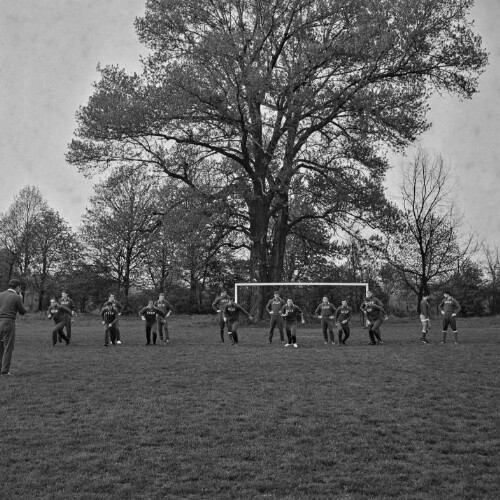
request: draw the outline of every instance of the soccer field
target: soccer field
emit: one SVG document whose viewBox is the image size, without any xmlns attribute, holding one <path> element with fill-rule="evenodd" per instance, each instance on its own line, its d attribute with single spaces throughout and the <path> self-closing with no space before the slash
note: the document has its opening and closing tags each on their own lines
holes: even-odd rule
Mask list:
<svg viewBox="0 0 500 500">
<path fill-rule="evenodd" d="M 12 366 L 13 377 L 0 377 L 1 416 L 0 499 L 44 499 L 263 498 L 312 499 L 317 498 L 496 499 L 500 488 L 500 378 L 499 373 L 500 319 L 459 319 L 460 345 L 439 345 L 439 324 L 434 320 L 430 345 L 421 345 L 419 321 L 390 320 L 382 326 L 383 346 L 367 346 L 368 332 L 355 324 L 348 346 L 324 346 L 318 323 L 298 327 L 298 349 L 280 346 L 277 331 L 274 344 L 267 344 L 267 325 L 241 327 L 239 347 L 220 343 L 215 317 L 171 317 L 171 343 L 145 347 L 144 322 L 121 317 L 122 345 L 103 348 L 103 326 L 97 317 L 86 316 L 74 323 L 72 345 L 51 345 L 52 322 L 36 317 L 20 318 Z"/>
</svg>

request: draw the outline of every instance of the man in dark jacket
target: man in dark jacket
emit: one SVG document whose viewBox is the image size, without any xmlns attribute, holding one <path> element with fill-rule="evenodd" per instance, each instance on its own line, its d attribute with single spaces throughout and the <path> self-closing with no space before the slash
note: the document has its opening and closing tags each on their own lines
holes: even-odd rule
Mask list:
<svg viewBox="0 0 500 500">
<path fill-rule="evenodd" d="M 11 360 L 15 342 L 15 322 L 17 313 L 23 315 L 27 312 L 24 307 L 21 292 L 22 281 L 13 278 L 8 285 L 8 289 L 0 294 L 0 358 L 1 362 L 0 375 L 5 376 L 11 375 L 10 371 Z"/>
</svg>

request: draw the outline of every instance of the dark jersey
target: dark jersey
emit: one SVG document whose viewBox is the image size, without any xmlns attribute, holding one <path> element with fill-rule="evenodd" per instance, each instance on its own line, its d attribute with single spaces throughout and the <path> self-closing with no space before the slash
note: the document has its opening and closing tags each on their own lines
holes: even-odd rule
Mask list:
<svg viewBox="0 0 500 500">
<path fill-rule="evenodd" d="M 232 299 L 228 296 L 222 296 L 218 298 L 213 302 L 212 306 L 215 311 L 219 311 L 222 313 L 227 305 Z"/>
<path fill-rule="evenodd" d="M 315 314 L 324 317 L 330 317 L 335 315 L 336 309 L 333 304 L 329 302 L 325 303 L 321 302 L 318 306 L 315 311 Z"/>
<path fill-rule="evenodd" d="M 461 307 L 456 299 L 452 298 L 448 298 L 450 299 L 445 299 L 441 302 L 439 307 L 441 311 L 445 313 L 445 315 L 457 314 L 461 311 Z"/>
<path fill-rule="evenodd" d="M 342 306 L 342 304 L 336 312 L 335 320 L 341 323 L 344 321 L 348 321 L 351 319 L 352 313 L 352 309 L 348 306 Z"/>
<path fill-rule="evenodd" d="M 164 317 L 165 313 L 160 309 L 156 308 L 155 307 L 151 308 L 147 306 L 142 309 L 138 314 L 146 319 L 146 323 L 149 324 L 155 323 L 157 314 L 158 315 Z"/>
<path fill-rule="evenodd" d="M 165 316 L 170 312 L 174 309 L 173 308 L 171 304 L 166 300 L 161 301 L 159 300 L 155 302 L 154 303 L 154 307 L 158 308 L 158 309 L 162 310 Z"/>
<path fill-rule="evenodd" d="M 232 305 L 227 304 L 224 309 L 223 312 L 224 317 L 229 323 L 233 323 L 239 320 L 240 312 L 241 312 L 247 316 L 250 317 L 250 315 L 247 311 L 237 304 L 233 303 Z"/>
<path fill-rule="evenodd" d="M 49 319 L 51 316 L 56 324 L 63 321 L 67 320 L 69 314 L 70 317 L 72 312 L 68 309 L 64 307 L 57 305 L 53 306 L 50 306 L 48 311 Z"/>
<path fill-rule="evenodd" d="M 289 323 L 294 323 L 303 318 L 303 314 L 300 308 L 294 304 L 295 305 L 289 306 L 286 303 L 282 308 L 280 312 L 284 317 L 286 322 Z"/>
<path fill-rule="evenodd" d="M 280 315 L 280 312 L 282 308 L 286 303 L 283 299 L 279 298 L 277 299 L 273 298 L 271 299 L 270 299 L 266 306 L 266 309 L 271 316 L 276 316 Z"/>
<path fill-rule="evenodd" d="M 104 307 L 110 305 L 112 305 L 120 314 L 123 310 L 123 306 L 120 302 L 116 300 L 111 300 L 113 301 L 108 300 L 104 305 Z"/>
<path fill-rule="evenodd" d="M 361 307 L 362 311 L 366 313 L 367 317 L 370 322 L 374 322 L 382 317 L 387 316 L 385 310 L 371 301 L 367 302 L 365 301 Z"/>
<path fill-rule="evenodd" d="M 69 298 L 64 299 L 62 298 L 58 301 L 60 305 L 68 309 L 72 312 L 74 311 L 75 307 L 73 300 L 68 297 Z"/>
<path fill-rule="evenodd" d="M 106 308 L 102 310 L 101 315 L 106 325 L 114 325 L 116 322 L 118 318 L 118 314 L 117 310 L 113 309 L 108 309 Z"/>
</svg>

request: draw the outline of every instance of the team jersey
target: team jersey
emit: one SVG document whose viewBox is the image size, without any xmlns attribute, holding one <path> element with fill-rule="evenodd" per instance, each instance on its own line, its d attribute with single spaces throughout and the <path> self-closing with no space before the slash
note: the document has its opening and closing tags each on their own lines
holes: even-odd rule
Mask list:
<svg viewBox="0 0 500 500">
<path fill-rule="evenodd" d="M 71 311 L 68 309 L 64 307 L 57 305 L 49 307 L 48 314 L 50 319 L 51 316 L 56 324 L 60 322 L 64 321 L 67 319 L 68 315 L 71 316 Z"/>
<path fill-rule="evenodd" d="M 159 300 L 155 302 L 154 303 L 154 307 L 155 307 L 163 311 L 164 315 L 166 315 L 173 310 L 173 308 L 171 304 L 166 300 L 161 301 Z"/>
<path fill-rule="evenodd" d="M 158 315 L 164 317 L 165 313 L 162 310 L 155 307 L 149 308 L 151 307 L 147 306 L 145 307 L 139 311 L 139 315 L 145 318 L 147 323 L 150 324 L 154 323 L 156 320 L 156 316 Z"/>
<path fill-rule="evenodd" d="M 63 299 L 62 297 L 59 301 L 59 304 L 64 307 L 68 309 L 72 312 L 74 311 L 75 307 L 73 300 L 68 297 L 69 298 Z"/>
<path fill-rule="evenodd" d="M 103 307 L 107 307 L 105 306 L 112 305 L 120 314 L 123 310 L 123 307 L 121 303 L 120 302 L 116 300 L 111 300 L 113 301 L 108 300 L 104 305 Z"/>
<path fill-rule="evenodd" d="M 101 315 L 106 325 L 114 325 L 118 319 L 118 315 L 117 310 L 113 309 L 110 309 L 112 310 L 106 308 L 101 311 Z"/>
<path fill-rule="evenodd" d="M 229 323 L 233 323 L 239 320 L 240 311 L 249 317 L 250 317 L 250 315 L 247 311 L 237 304 L 233 304 L 231 305 L 227 304 L 224 309 L 223 312 L 224 317 Z"/>
<path fill-rule="evenodd" d="M 284 316 L 287 323 L 293 323 L 298 321 L 298 320 L 303 318 L 303 314 L 300 308 L 294 304 L 292 306 L 288 306 L 288 304 L 285 304 L 282 308 L 280 312 Z"/>
<path fill-rule="evenodd" d="M 280 315 L 280 312 L 282 308 L 286 303 L 283 299 L 279 298 L 280 299 L 271 298 L 273 299 L 270 299 L 266 306 L 266 309 L 271 316 L 275 316 Z"/>
<path fill-rule="evenodd" d="M 371 301 L 367 302 L 365 301 L 361 307 L 362 311 L 366 313 L 368 319 L 372 322 L 377 320 L 381 317 L 386 315 L 385 310 Z"/>
<path fill-rule="evenodd" d="M 318 314 L 324 318 L 334 316 L 336 311 L 336 309 L 333 304 L 329 302 L 325 304 L 324 302 L 321 302 L 318 306 L 315 311 L 315 314 L 318 315 Z"/>
<path fill-rule="evenodd" d="M 457 314 L 461 311 L 461 307 L 456 299 L 452 298 L 448 299 L 443 299 L 443 300 L 439 306 L 440 310 L 444 312 L 446 314 Z"/>
<path fill-rule="evenodd" d="M 352 309 L 348 306 L 342 306 L 342 304 L 336 312 L 335 320 L 341 323 L 344 321 L 348 321 L 351 319 L 352 313 Z"/>
<path fill-rule="evenodd" d="M 218 311 L 223 312 L 225 308 L 232 299 L 228 296 L 222 296 L 220 297 L 219 297 L 214 301 L 212 305 L 213 309 L 217 312 Z"/>
</svg>

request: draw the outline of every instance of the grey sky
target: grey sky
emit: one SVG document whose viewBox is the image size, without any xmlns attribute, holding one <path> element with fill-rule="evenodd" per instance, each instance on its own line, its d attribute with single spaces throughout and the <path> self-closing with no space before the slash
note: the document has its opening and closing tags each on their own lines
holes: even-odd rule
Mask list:
<svg viewBox="0 0 500 500">
<path fill-rule="evenodd" d="M 0 212 L 5 211 L 12 202 L 15 194 L 27 184 L 38 186 L 50 204 L 75 228 L 79 225 L 95 180 L 88 180 L 65 163 L 64 156 L 76 125 L 75 113 L 79 106 L 84 105 L 92 91 L 92 82 L 98 79 L 97 65 L 117 64 L 129 71 L 140 71 L 139 56 L 146 51 L 139 44 L 133 25 L 134 18 L 143 14 L 145 0 L 8 0 L 0 1 Z M 421 138 L 421 146 L 443 156 L 460 182 L 456 198 L 469 224 L 491 245 L 500 245 L 499 203 L 500 170 L 499 166 L 500 136 L 500 0 L 477 0 L 472 16 L 486 48 L 490 53 L 490 64 L 480 79 L 479 92 L 472 100 L 463 102 L 449 96 L 437 96 L 432 99 L 430 117 L 434 127 Z M 400 165 L 409 159 L 394 157 L 392 170 L 388 174 L 388 194 L 397 194 Z"/>
</svg>

